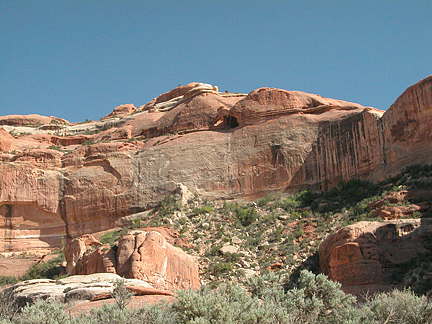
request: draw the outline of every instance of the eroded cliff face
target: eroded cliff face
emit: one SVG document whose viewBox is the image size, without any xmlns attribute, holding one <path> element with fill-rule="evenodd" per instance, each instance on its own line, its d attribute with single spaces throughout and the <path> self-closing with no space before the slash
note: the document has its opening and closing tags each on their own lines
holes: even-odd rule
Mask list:
<svg viewBox="0 0 432 324">
<path fill-rule="evenodd" d="M 384 150 L 384 162 L 386 167 L 376 173 L 382 174 L 384 171 L 388 176 L 396 174 L 401 169 L 414 163 L 430 164 L 432 156 L 432 76 L 429 76 L 408 88 L 394 103 L 386 112 L 383 116 L 382 120 L 383 130 L 383 137 L 385 141 Z"/>
<path fill-rule="evenodd" d="M 257 89 L 248 95 L 219 93 L 216 86 L 196 83 L 174 89 L 138 108 L 128 105 L 117 107 L 114 112 L 98 122 L 74 124 L 53 117 L 37 118 L 48 123 L 36 128 L 15 116 L 2 118 L 3 129 L 15 135 L 13 139 L 3 132 L 0 159 L 0 215 L 2 234 L 0 241 L 0 251 L 12 251 L 26 249 L 30 238 L 32 247 L 51 247 L 59 245 L 63 236 L 68 238 L 112 228 L 115 219 L 154 207 L 180 183 L 204 198 L 255 198 L 271 190 L 328 189 L 339 181 L 354 178 L 381 179 L 390 171 L 399 169 L 411 164 L 430 161 L 431 146 L 430 142 L 431 76 L 410 88 L 385 112 L 351 103 L 299 92 L 268 88 Z"/>
</svg>

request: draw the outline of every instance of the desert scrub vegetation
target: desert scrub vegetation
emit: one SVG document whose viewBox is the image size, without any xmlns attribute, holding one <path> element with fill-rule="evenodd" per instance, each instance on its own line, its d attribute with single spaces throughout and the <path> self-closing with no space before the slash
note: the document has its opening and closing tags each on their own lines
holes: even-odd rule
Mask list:
<svg viewBox="0 0 432 324">
<path fill-rule="evenodd" d="M 364 302 L 358 303 L 355 297 L 344 293 L 340 288 L 340 284 L 332 281 L 323 275 L 315 275 L 308 271 L 302 271 L 296 288 L 287 289 L 280 277 L 274 273 L 249 279 L 241 286 L 226 282 L 214 287 L 207 285 L 196 291 L 190 290 L 178 291 L 174 303 L 162 303 L 135 308 L 125 307 L 130 297 L 127 293 L 120 294 L 121 303 L 105 304 L 100 308 L 92 310 L 88 313 L 72 316 L 68 312 L 61 304 L 40 301 L 32 305 L 27 305 L 16 313 L 3 312 L 4 298 L 0 306 L 0 324 L 31 323 L 104 324 L 108 323 L 129 324 L 141 323 L 156 324 L 196 324 L 200 323 L 253 324 L 334 324 L 338 323 L 359 324 L 397 323 L 404 324 L 431 323 L 432 317 L 432 306 L 425 296 L 419 297 L 409 290 L 387 292 L 367 297 Z"/>
<path fill-rule="evenodd" d="M 91 145 L 97 143 L 93 140 L 95 139 L 87 139 L 83 141 L 82 145 L 84 146 Z"/>
<path fill-rule="evenodd" d="M 120 230 L 115 231 L 117 230 L 107 232 L 101 235 L 99 241 L 103 244 L 107 244 L 111 246 L 109 247 L 115 247 L 113 246 L 117 245 L 119 238 L 127 233 L 128 229 L 129 228 L 125 227 Z"/>
<path fill-rule="evenodd" d="M 404 171 L 398 176 L 376 184 L 357 179 L 339 183 L 336 187 L 324 192 L 303 191 L 298 193 L 271 193 L 254 202 L 236 201 L 214 201 L 202 200 L 196 195 L 187 206 L 182 206 L 173 195 L 168 195 L 153 212 L 149 213 L 144 219 L 138 220 L 128 229 L 135 229 L 148 226 L 170 226 L 179 231 L 180 237 L 188 239 L 192 248 L 186 251 L 197 256 L 203 270 L 202 277 L 205 283 L 233 280 L 237 282 L 245 276 L 265 274 L 271 269 L 284 275 L 298 277 L 299 272 L 304 268 L 315 272 L 319 270 L 317 250 L 322 240 L 329 234 L 344 226 L 363 220 L 383 221 L 374 215 L 374 209 L 370 207 L 372 203 L 378 201 L 391 191 L 412 190 L 419 187 L 425 188 L 432 173 L 432 167 L 413 166 Z M 231 250 L 241 257 L 237 260 L 233 260 L 230 255 L 220 251 L 227 245 L 231 246 Z M 118 234 L 112 233 L 110 244 L 115 244 Z M 420 217 L 428 217 L 427 212 L 414 215 Z"/>
</svg>

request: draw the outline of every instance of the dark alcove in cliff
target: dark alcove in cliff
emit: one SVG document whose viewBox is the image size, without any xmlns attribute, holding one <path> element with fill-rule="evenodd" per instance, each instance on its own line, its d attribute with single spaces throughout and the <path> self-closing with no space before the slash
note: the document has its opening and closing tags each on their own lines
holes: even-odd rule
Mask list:
<svg viewBox="0 0 432 324">
<path fill-rule="evenodd" d="M 237 118 L 233 116 L 230 115 L 219 118 L 213 125 L 213 128 L 216 129 L 226 129 L 235 128 L 239 126 L 239 124 Z"/>
<path fill-rule="evenodd" d="M 226 117 L 226 121 L 225 123 L 228 128 L 235 128 L 239 126 L 239 124 L 236 117 L 232 116 L 226 116 L 225 119 Z"/>
</svg>

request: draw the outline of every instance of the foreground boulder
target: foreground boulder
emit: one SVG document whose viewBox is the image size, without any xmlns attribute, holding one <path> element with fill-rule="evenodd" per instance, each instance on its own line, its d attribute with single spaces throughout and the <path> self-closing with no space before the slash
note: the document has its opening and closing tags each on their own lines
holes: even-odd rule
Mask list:
<svg viewBox="0 0 432 324">
<path fill-rule="evenodd" d="M 179 289 L 198 289 L 200 285 L 198 267 L 194 259 L 179 248 L 172 246 L 163 235 L 156 231 L 136 231 L 122 236 L 119 240 L 118 247 L 112 248 L 101 244 L 90 235 L 79 237 L 68 243 L 65 248 L 65 254 L 68 272 L 74 275 L 80 275 L 104 272 L 117 274 L 127 278 L 133 278 L 146 281 L 154 288 L 173 291 Z M 98 247 L 92 249 L 93 245 Z"/>
<path fill-rule="evenodd" d="M 0 291 L 2 298 L 9 298 L 20 306 L 24 306 L 28 304 L 32 304 L 40 300 L 44 300 L 50 302 L 54 301 L 70 305 L 103 299 L 110 298 L 116 283 L 124 279 L 116 274 L 101 273 L 88 275 L 78 275 L 56 280 L 43 279 L 39 279 L 24 281 L 7 288 Z M 128 290 L 138 295 L 172 296 L 171 292 L 166 291 L 153 288 L 150 284 L 142 280 L 130 279 L 125 279 L 124 284 Z"/>
<path fill-rule="evenodd" d="M 344 291 L 358 295 L 368 291 L 370 292 L 388 290 L 403 283 L 405 272 L 412 264 L 422 256 L 429 255 L 432 251 L 429 243 L 432 232 L 432 219 L 406 219 L 402 220 L 394 220 L 383 222 L 360 222 L 343 228 L 326 238 L 319 247 L 320 270 L 332 279 L 340 282 Z"/>
</svg>

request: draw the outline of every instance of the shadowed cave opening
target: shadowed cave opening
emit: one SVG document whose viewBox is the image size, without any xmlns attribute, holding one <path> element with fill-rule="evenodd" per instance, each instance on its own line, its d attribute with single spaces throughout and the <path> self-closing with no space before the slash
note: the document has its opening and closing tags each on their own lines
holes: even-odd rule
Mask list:
<svg viewBox="0 0 432 324">
<path fill-rule="evenodd" d="M 233 116 L 229 115 L 228 116 L 224 116 L 224 117 L 217 120 L 213 125 L 213 127 L 215 127 L 219 129 L 226 129 L 235 128 L 239 126 L 239 124 L 237 118 Z"/>
<path fill-rule="evenodd" d="M 231 128 L 235 128 L 239 126 L 239 125 L 238 121 L 236 117 L 232 116 L 229 115 L 224 118 L 225 119 L 225 123 L 226 127 Z"/>
</svg>

